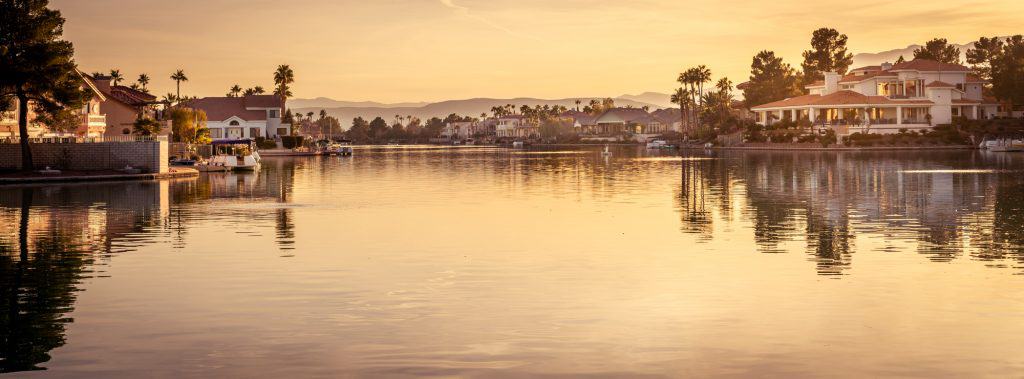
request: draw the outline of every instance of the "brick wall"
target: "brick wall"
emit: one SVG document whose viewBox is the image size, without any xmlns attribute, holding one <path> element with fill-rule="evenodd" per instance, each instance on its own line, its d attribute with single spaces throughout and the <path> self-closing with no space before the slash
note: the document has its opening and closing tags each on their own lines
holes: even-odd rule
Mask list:
<svg viewBox="0 0 1024 379">
<path fill-rule="evenodd" d="M 146 141 L 142 142 L 66 143 L 31 143 L 34 167 L 41 168 L 48 166 L 52 168 L 68 170 L 113 170 L 122 169 L 129 165 L 150 173 L 168 173 L 168 141 Z M 0 169 L 19 169 L 21 165 L 21 156 L 20 145 L 16 143 L 0 143 Z"/>
</svg>

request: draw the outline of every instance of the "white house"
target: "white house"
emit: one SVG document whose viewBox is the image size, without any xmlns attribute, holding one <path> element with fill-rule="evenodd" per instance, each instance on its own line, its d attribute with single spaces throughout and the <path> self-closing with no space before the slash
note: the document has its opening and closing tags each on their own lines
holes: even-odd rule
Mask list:
<svg viewBox="0 0 1024 379">
<path fill-rule="evenodd" d="M 530 138 L 539 136 L 539 125 L 522 115 L 507 115 L 498 118 L 495 128 L 495 133 L 498 138 Z"/>
<path fill-rule="evenodd" d="M 211 138 L 215 140 L 223 139 L 270 138 L 291 135 L 291 125 L 282 123 L 283 103 L 280 97 L 273 95 L 252 95 L 237 97 L 210 97 L 199 99 L 183 105 L 205 111 L 207 116 L 207 126 L 210 131 Z"/>
<path fill-rule="evenodd" d="M 926 130 L 935 125 L 950 123 L 955 116 L 976 119 L 995 117 L 998 111 L 998 103 L 993 99 L 983 97 L 982 90 L 985 82 L 972 73 L 971 69 L 961 65 L 943 63 L 931 60 L 917 59 L 893 65 L 887 64 L 858 68 L 843 76 L 833 72 L 826 73 L 824 80 L 807 86 L 809 94 L 751 107 L 756 114 L 758 123 L 766 125 L 785 119 L 793 120 L 806 119 L 816 125 L 833 127 L 841 136 L 856 132 L 895 133 L 901 129 Z"/>
</svg>

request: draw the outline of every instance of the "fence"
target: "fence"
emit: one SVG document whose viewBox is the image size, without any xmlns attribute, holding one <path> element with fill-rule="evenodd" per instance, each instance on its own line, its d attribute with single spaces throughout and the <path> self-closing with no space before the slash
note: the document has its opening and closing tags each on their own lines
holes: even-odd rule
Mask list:
<svg viewBox="0 0 1024 379">
<path fill-rule="evenodd" d="M 33 159 L 32 166 L 36 168 L 48 167 L 67 170 L 96 171 L 118 170 L 129 166 L 153 173 L 168 173 L 168 141 L 157 137 L 150 140 L 135 141 L 131 140 L 69 142 L 77 138 L 58 138 L 64 142 L 46 142 L 50 138 L 30 139 L 30 147 Z M 11 138 L 0 144 L 0 169 L 20 169 L 22 164 L 21 150 L 18 143 L 10 143 Z"/>
<path fill-rule="evenodd" d="M 141 142 L 151 142 L 168 141 L 168 136 L 144 136 L 121 135 L 117 136 L 83 137 L 75 136 L 32 137 L 27 139 L 33 144 L 62 144 L 85 143 L 118 143 Z M 0 144 L 19 144 L 22 138 L 18 137 L 4 137 L 0 139 Z"/>
</svg>

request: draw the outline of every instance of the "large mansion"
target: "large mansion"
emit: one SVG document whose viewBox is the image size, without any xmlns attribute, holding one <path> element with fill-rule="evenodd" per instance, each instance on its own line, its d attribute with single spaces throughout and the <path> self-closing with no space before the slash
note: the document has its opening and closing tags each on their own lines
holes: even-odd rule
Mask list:
<svg viewBox="0 0 1024 379">
<path fill-rule="evenodd" d="M 934 125 L 950 123 L 954 117 L 981 119 L 994 117 L 999 109 L 995 100 L 983 96 L 985 81 L 973 74 L 972 70 L 962 65 L 941 63 L 933 60 L 916 59 L 902 63 L 858 68 L 843 76 L 833 72 L 826 73 L 824 80 L 807 86 L 809 94 L 751 107 L 756 114 L 758 123 L 768 125 L 781 120 L 806 120 L 815 125 L 833 127 L 841 136 L 857 132 L 894 133 L 902 129 L 913 130 L 929 129 Z"/>
<path fill-rule="evenodd" d="M 283 107 L 283 102 L 281 98 L 275 95 L 251 95 L 236 97 L 209 97 L 195 100 L 181 105 L 202 110 L 206 113 L 208 129 L 213 140 L 232 139 L 240 139 L 271 138 L 290 135 L 291 131 L 291 125 L 282 123 Z"/>
</svg>

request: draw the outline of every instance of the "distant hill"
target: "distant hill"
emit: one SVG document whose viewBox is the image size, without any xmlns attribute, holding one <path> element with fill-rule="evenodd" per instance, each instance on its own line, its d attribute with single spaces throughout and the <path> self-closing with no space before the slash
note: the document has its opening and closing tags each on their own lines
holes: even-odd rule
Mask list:
<svg viewBox="0 0 1024 379">
<path fill-rule="evenodd" d="M 367 120 L 377 117 L 381 117 L 390 122 L 396 115 L 403 116 L 413 116 L 422 119 L 433 117 L 444 117 L 453 113 L 465 116 L 479 117 L 481 113 L 490 113 L 491 107 L 512 104 L 518 107 L 524 105 L 561 105 L 571 109 L 575 108 L 575 98 L 555 99 L 521 98 L 502 99 L 490 98 L 474 98 L 476 99 L 454 100 L 444 101 L 419 105 L 415 102 L 413 106 L 375 103 L 370 105 L 344 105 L 358 103 L 321 99 L 315 101 L 298 99 L 289 101 L 288 107 L 303 114 L 310 112 L 318 113 L 320 109 L 325 109 L 329 115 L 336 117 L 347 127 L 351 120 L 356 117 L 362 117 Z M 639 101 L 626 98 L 615 98 L 616 106 L 632 106 L 638 108 L 649 106 L 652 110 L 666 107 L 657 104 Z M 309 104 L 344 104 L 337 106 L 326 107 L 316 106 L 300 106 Z M 581 97 L 585 104 L 591 99 L 601 97 Z M 643 98 L 648 94 L 642 94 L 635 98 Z"/>
<path fill-rule="evenodd" d="M 289 99 L 289 107 L 298 108 L 325 108 L 348 107 L 364 107 L 387 108 L 414 107 L 420 107 L 429 104 L 425 102 L 389 103 L 384 103 L 369 101 L 341 101 L 323 97 L 319 97 L 314 99 Z"/>
<path fill-rule="evenodd" d="M 907 60 L 913 60 L 913 51 L 921 47 L 922 45 L 913 44 L 903 48 L 896 49 L 875 53 L 865 53 L 855 54 L 853 58 L 854 62 L 851 68 L 867 66 L 879 65 L 886 62 L 893 63 L 902 55 Z M 973 41 L 965 44 L 953 44 L 961 50 L 961 59 L 966 61 L 966 52 L 973 47 Z"/>
<path fill-rule="evenodd" d="M 620 99 L 630 100 L 643 103 L 652 104 L 664 108 L 673 108 L 676 106 L 671 103 L 671 95 L 657 92 L 645 92 L 638 95 L 624 95 L 617 97 Z"/>
</svg>

